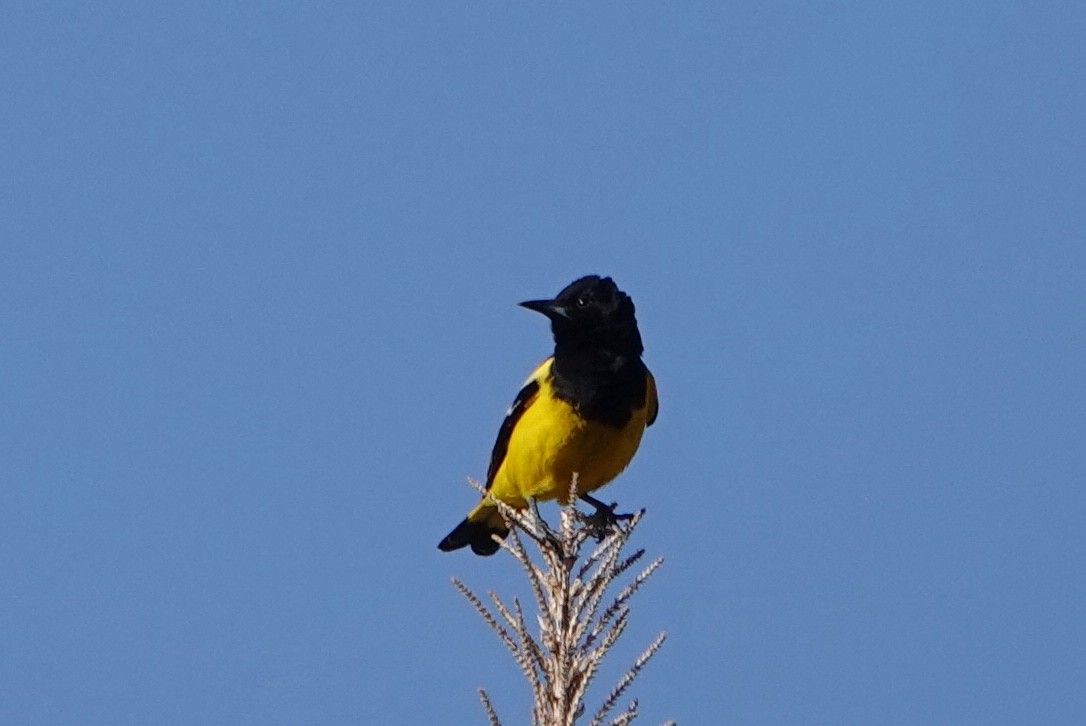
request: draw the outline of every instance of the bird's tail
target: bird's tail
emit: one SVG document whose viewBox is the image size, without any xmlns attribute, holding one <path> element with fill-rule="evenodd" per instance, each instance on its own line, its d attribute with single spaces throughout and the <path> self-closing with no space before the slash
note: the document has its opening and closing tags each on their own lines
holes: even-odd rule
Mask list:
<svg viewBox="0 0 1086 726">
<path fill-rule="evenodd" d="M 499 543 L 492 538 L 493 534 L 503 539 L 508 533 L 508 528 L 496 506 L 484 500 L 438 544 L 439 549 L 446 552 L 456 550 L 469 545 L 475 554 L 485 556 L 493 555 L 500 547 Z"/>
</svg>

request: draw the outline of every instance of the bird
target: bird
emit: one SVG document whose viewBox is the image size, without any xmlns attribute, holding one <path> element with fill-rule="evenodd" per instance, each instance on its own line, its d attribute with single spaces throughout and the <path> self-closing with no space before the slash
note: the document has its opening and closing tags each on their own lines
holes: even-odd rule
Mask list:
<svg viewBox="0 0 1086 726">
<path fill-rule="evenodd" d="M 614 504 L 607 506 L 589 494 L 613 480 L 629 465 L 639 446 L 645 429 L 655 422 L 659 408 L 655 379 L 642 360 L 643 346 L 632 299 L 610 278 L 592 274 L 575 280 L 551 299 L 530 300 L 518 304 L 549 318 L 555 350 L 527 379 L 504 418 L 491 453 L 483 499 L 437 546 L 444 552 L 469 546 L 476 555 L 493 555 L 508 531 L 494 499 L 523 510 L 530 502 L 555 500 L 568 505 L 572 479 L 576 474 L 578 498 L 592 505 L 605 521 L 615 521 Z"/>
</svg>

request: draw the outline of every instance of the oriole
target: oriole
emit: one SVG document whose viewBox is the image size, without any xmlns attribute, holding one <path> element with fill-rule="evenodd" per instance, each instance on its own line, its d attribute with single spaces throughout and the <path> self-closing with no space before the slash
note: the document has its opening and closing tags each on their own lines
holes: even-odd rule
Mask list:
<svg viewBox="0 0 1086 726">
<path fill-rule="evenodd" d="M 542 363 L 527 380 L 504 419 L 492 451 L 483 500 L 437 546 L 447 552 L 468 546 L 478 555 L 492 555 L 500 546 L 493 536 L 505 537 L 509 530 L 492 500 L 499 500 L 519 509 L 527 506 L 527 499 L 568 501 L 572 476 L 576 473 L 578 496 L 596 507 L 598 513 L 613 517 L 612 509 L 589 495 L 609 482 L 625 469 L 638 449 L 645 428 L 654 422 L 659 408 L 654 378 L 642 361 L 643 344 L 636 321 L 634 303 L 610 278 L 593 275 L 575 280 L 553 299 L 526 301 L 519 305 L 549 317 L 555 343 L 554 354 Z"/>
</svg>

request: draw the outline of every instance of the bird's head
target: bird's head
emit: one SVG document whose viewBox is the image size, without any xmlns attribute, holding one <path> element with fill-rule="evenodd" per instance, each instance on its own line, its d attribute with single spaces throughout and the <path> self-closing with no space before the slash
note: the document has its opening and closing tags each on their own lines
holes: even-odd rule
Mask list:
<svg viewBox="0 0 1086 726">
<path fill-rule="evenodd" d="M 553 299 L 533 300 L 520 303 L 522 307 L 541 313 L 550 319 L 557 347 L 597 346 L 641 355 L 642 344 L 636 321 L 634 304 L 631 298 L 617 287 L 611 278 L 589 275 L 576 280 L 565 288 Z"/>
</svg>

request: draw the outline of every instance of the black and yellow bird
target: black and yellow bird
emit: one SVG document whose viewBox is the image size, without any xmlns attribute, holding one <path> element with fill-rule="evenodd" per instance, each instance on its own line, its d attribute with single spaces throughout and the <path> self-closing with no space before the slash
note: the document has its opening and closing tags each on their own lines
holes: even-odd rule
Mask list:
<svg viewBox="0 0 1086 726">
<path fill-rule="evenodd" d="M 500 546 L 491 535 L 505 536 L 509 531 L 493 500 L 498 500 L 517 508 L 526 508 L 529 499 L 568 502 L 572 477 L 576 474 L 578 496 L 595 507 L 600 515 L 613 517 L 612 509 L 589 495 L 622 473 L 636 453 L 645 428 L 653 423 L 659 409 L 654 379 L 641 359 L 643 348 L 632 300 L 609 278 L 592 275 L 575 280 L 552 300 L 535 300 L 519 304 L 549 317 L 555 342 L 554 354 L 537 368 L 520 391 L 501 426 L 490 458 L 484 499 L 437 546 L 445 552 L 468 546 L 478 555 L 492 555 Z"/>
</svg>

